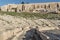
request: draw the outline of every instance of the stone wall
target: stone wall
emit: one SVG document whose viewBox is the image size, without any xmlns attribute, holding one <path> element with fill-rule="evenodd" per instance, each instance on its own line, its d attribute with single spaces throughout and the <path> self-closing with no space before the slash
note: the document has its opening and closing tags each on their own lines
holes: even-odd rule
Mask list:
<svg viewBox="0 0 60 40">
<path fill-rule="evenodd" d="M 10 4 L 3 6 L 1 6 L 1 11 L 5 11 L 14 12 L 32 12 L 36 9 L 45 8 L 43 9 L 53 10 L 57 10 L 55 9 L 60 8 L 60 2 L 53 2 L 49 3 L 36 3 L 24 4 Z"/>
</svg>

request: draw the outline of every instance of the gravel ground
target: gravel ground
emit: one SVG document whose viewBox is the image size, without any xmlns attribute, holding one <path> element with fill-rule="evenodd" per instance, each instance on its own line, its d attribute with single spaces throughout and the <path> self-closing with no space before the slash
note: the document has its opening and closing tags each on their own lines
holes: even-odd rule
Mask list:
<svg viewBox="0 0 60 40">
<path fill-rule="evenodd" d="M 13 35 L 16 35 L 11 40 L 15 39 L 14 40 L 17 40 L 17 38 L 19 38 L 20 37 L 20 38 L 23 37 L 22 35 L 21 37 L 19 35 L 20 35 L 25 32 L 26 33 L 26 31 L 30 30 L 31 28 L 35 28 L 38 27 L 38 29 L 39 31 L 44 31 L 44 30 L 54 30 L 57 29 L 58 30 L 60 28 L 59 24 L 60 20 L 49 20 L 49 19 L 36 19 L 36 20 L 26 19 L 21 17 L 21 18 L 15 17 L 15 16 L 10 16 L 10 15 L 0 15 L 0 40 L 4 39 L 3 40 L 7 40 L 7 39 L 9 40 L 8 38 L 11 38 Z M 57 32 L 57 33 L 59 33 Z M 18 35 L 18 34 L 20 34 Z M 18 36 L 17 35 L 18 35 Z"/>
</svg>

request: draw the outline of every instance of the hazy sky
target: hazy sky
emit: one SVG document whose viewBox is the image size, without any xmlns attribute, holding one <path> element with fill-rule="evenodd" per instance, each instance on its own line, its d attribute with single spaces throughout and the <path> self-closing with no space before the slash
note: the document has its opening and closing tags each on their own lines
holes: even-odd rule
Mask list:
<svg viewBox="0 0 60 40">
<path fill-rule="evenodd" d="M 59 2 L 60 0 L 4 0 L 0 0 L 0 6 L 8 4 L 18 4 L 22 2 L 23 1 L 26 3 L 26 2 L 33 3 L 45 2 Z"/>
</svg>

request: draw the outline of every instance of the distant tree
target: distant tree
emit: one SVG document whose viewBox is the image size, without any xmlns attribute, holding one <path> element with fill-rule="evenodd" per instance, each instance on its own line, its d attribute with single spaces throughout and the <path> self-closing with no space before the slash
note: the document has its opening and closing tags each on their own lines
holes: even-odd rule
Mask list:
<svg viewBox="0 0 60 40">
<path fill-rule="evenodd" d="M 22 0 L 21 4 L 25 4 Z"/>
</svg>

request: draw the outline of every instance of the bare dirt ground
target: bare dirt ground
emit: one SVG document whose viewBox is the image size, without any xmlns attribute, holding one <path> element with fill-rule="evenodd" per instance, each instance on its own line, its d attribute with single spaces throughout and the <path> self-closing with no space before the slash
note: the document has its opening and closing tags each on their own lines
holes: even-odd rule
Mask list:
<svg viewBox="0 0 60 40">
<path fill-rule="evenodd" d="M 57 32 L 54 31 L 54 32 L 56 35 L 56 32 L 59 34 L 60 34 L 60 30 L 58 33 L 57 29 L 58 31 L 60 27 L 60 20 L 55 20 L 43 19 L 39 19 L 33 20 L 22 18 L 23 17 L 20 18 L 8 15 L 0 15 L 0 40 L 22 40 L 22 38 L 26 37 L 24 36 L 26 33 L 26 31 L 31 30 L 29 29 L 38 27 L 38 30 L 42 32 L 43 31 L 52 30 L 57 30 L 55 31 Z M 52 32 L 53 32 L 53 31 L 52 31 Z"/>
</svg>

